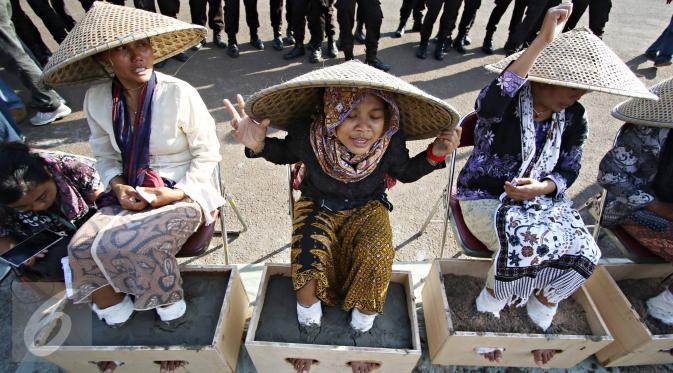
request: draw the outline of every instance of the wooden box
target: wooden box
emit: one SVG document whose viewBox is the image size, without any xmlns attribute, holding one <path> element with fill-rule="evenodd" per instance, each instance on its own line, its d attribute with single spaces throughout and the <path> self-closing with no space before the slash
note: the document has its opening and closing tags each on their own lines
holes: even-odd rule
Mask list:
<svg viewBox="0 0 673 373">
<path fill-rule="evenodd" d="M 291 276 L 291 265 L 277 264 L 266 264 L 260 285 L 257 300 L 249 326 L 245 344 L 248 352 L 258 372 L 262 373 L 271 372 L 295 372 L 288 359 L 295 358 L 312 359 L 317 362 L 310 369 L 311 373 L 334 373 L 339 372 L 348 373 L 352 371 L 348 363 L 354 361 L 365 361 L 378 363 L 379 367 L 374 371 L 379 372 L 411 372 L 421 356 L 421 351 L 411 273 L 407 271 L 393 271 L 391 282 L 402 284 L 406 298 L 406 307 L 411 328 L 411 349 L 399 349 L 295 343 L 273 342 L 256 340 L 256 336 L 265 304 L 268 284 L 272 276 L 282 275 L 287 277 Z"/>
<path fill-rule="evenodd" d="M 591 297 L 583 285 L 572 297 L 583 307 L 590 327 L 594 335 L 590 336 L 578 335 L 558 335 L 475 332 L 454 330 L 444 284 L 444 275 L 449 274 L 485 278 L 491 264 L 489 260 L 435 259 L 427 278 L 422 293 L 423 306 L 430 356 L 434 364 L 457 365 L 535 367 L 532 351 L 538 349 L 553 349 L 562 350 L 544 367 L 549 368 L 570 368 L 609 344 L 613 339 L 597 310 Z M 505 347 L 502 363 L 491 362 L 474 352 L 475 347 Z"/>
<path fill-rule="evenodd" d="M 616 283 L 621 280 L 630 279 L 658 278 L 668 276 L 672 271 L 671 264 L 609 264 L 599 267 L 585 285 L 595 302 L 615 340 L 615 342 L 597 352 L 596 356 L 601 364 L 608 367 L 673 363 L 673 357 L 669 352 L 661 351 L 673 348 L 673 335 L 653 335 L 640 318 Z"/>
<path fill-rule="evenodd" d="M 248 298 L 236 267 L 216 265 L 195 265 L 182 267 L 181 272 L 187 305 L 187 313 L 194 312 L 198 315 L 172 332 L 173 338 L 165 338 L 153 323 L 156 312 L 152 310 L 136 312 L 126 325 L 116 329 L 109 328 L 90 311 L 88 304 L 72 305 L 71 301 L 61 301 L 52 312 L 53 319 L 36 339 L 31 351 L 35 354 L 43 357 L 72 373 L 97 371 L 94 363 L 100 361 L 121 361 L 125 363 L 116 369 L 115 373 L 158 372 L 159 362 L 173 360 L 184 361 L 188 364 L 175 372 L 235 372 L 248 306 Z M 162 340 L 155 344 L 131 345 L 115 345 L 117 334 L 123 341 L 124 335 L 139 335 L 157 333 L 153 338 Z M 73 330 L 66 330 L 70 340 L 56 346 L 51 346 L 54 342 L 45 337 L 57 335 L 64 322 L 56 319 L 61 311 L 70 318 Z M 89 327 L 89 336 L 80 340 L 90 342 L 78 344 L 77 333 Z M 188 283 L 198 287 L 198 294 L 191 294 L 186 287 Z M 201 344 L 183 344 L 189 334 L 190 340 L 205 341 Z M 80 322 L 78 331 L 78 319 L 87 321 Z M 206 302 L 209 307 L 202 307 Z"/>
</svg>

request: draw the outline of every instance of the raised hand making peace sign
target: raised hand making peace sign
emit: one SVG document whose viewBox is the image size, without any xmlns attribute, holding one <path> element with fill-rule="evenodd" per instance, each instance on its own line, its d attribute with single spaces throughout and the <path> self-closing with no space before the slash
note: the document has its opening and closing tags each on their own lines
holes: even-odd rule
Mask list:
<svg viewBox="0 0 673 373">
<path fill-rule="evenodd" d="M 259 153 L 263 150 L 268 126 L 270 123 L 270 118 L 264 118 L 261 123 L 256 121 L 247 115 L 245 111 L 245 103 L 243 97 L 238 93 L 236 97 L 240 111 L 240 114 L 228 99 L 223 100 L 224 105 L 229 111 L 232 117 L 230 124 L 233 129 L 233 135 L 236 140 L 254 152 Z"/>
</svg>

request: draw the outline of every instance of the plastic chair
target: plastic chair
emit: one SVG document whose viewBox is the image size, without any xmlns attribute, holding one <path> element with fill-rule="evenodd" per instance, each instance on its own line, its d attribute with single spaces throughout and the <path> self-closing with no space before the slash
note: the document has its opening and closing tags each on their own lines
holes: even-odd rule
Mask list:
<svg viewBox="0 0 673 373">
<path fill-rule="evenodd" d="M 454 151 L 451 156 L 447 184 L 431 210 L 420 230 L 416 235 L 418 236 L 425 231 L 430 222 L 436 222 L 432 220 L 435 215 L 441 203 L 443 202 L 444 212 L 442 236 L 440 251 L 440 257 L 443 257 L 444 248 L 446 243 L 448 224 L 451 221 L 452 230 L 457 241 L 466 255 L 474 257 L 491 258 L 493 253 L 480 241 L 472 234 L 464 221 L 461 208 L 456 197 L 456 189 L 454 185 L 457 151 Z M 477 114 L 473 111 L 462 118 L 459 125 L 462 129 L 461 139 L 458 148 L 466 147 L 474 145 L 474 130 L 477 120 Z"/>
<path fill-rule="evenodd" d="M 608 191 L 604 188 L 598 197 L 599 202 L 596 223 L 592 226 L 587 227 L 593 227 L 593 239 L 597 240 L 602 227 L 606 236 L 619 250 L 624 256 L 636 263 L 664 263 L 665 260 L 653 253 L 630 235 L 626 230 L 619 225 L 611 227 L 604 227 L 600 225 L 603 217 Z M 617 143 L 618 139 L 627 124 L 619 129 L 613 142 L 613 148 Z"/>
</svg>

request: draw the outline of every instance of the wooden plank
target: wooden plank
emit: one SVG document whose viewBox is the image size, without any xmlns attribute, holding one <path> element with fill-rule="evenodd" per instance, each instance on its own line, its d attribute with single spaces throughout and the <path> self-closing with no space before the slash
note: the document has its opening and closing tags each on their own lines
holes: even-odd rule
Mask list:
<svg viewBox="0 0 673 373">
<path fill-rule="evenodd" d="M 231 372 L 235 372 L 244 331 L 246 317 L 249 301 L 237 268 L 233 267 L 231 273 L 228 287 L 224 303 L 225 308 L 221 322 L 218 323 L 218 328 L 216 334 L 217 339 L 213 346 L 220 352 L 220 356 L 224 359 Z"/>
<path fill-rule="evenodd" d="M 448 323 L 449 319 L 445 314 L 446 309 L 442 305 L 441 291 L 439 283 L 440 275 L 440 264 L 438 260 L 434 260 L 430 270 L 427 276 L 422 292 L 423 310 L 430 358 L 434 360 L 435 357 L 442 348 L 446 339 L 449 334 L 449 327 Z"/>
<path fill-rule="evenodd" d="M 660 350 L 673 347 L 673 336 L 653 336 L 646 326 L 641 322 L 640 318 L 617 285 L 616 281 L 627 279 L 659 278 L 668 275 L 672 270 L 670 264 L 611 264 L 603 266 L 599 266 L 586 284 L 588 290 L 612 335 L 616 341 L 596 353 L 596 357 L 602 365 L 609 367 L 654 364 L 664 364 L 673 363 L 673 356 Z"/>
</svg>

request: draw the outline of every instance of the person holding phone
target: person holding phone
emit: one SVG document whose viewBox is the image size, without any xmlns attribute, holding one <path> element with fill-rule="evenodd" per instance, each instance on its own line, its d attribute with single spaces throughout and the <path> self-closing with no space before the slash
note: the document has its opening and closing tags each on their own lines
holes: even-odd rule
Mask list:
<svg viewBox="0 0 673 373">
<path fill-rule="evenodd" d="M 655 98 L 630 70 L 599 38 L 585 30 L 575 30 L 559 35 L 572 9 L 572 3 L 563 3 L 547 11 L 540 33 L 530 47 L 520 54 L 509 57 L 486 68 L 501 74 L 479 93 L 476 103 L 477 122 L 474 131 L 474 148 L 459 176 L 457 197 L 466 223 L 473 235 L 495 254 L 484 288 L 475 301 L 477 310 L 498 317 L 506 306 L 525 306 L 530 320 L 542 332 L 547 331 L 551 325 L 559 303 L 572 295 L 593 272 L 601 252 L 565 192 L 576 180 L 580 172 L 583 146 L 588 126 L 585 109 L 578 101 L 588 90 L 651 98 Z M 504 349 L 496 345 L 474 350 L 492 361 L 501 361 Z M 535 364 L 547 364 L 556 352 L 552 350 L 534 350 L 533 355 Z M 610 73 L 598 76 L 591 72 L 604 70 L 611 65 Z"/>
<path fill-rule="evenodd" d="M 86 159 L 72 155 L 36 151 L 19 142 L 0 142 L 0 254 L 4 254 L 18 243 L 40 234 L 44 230 L 55 232 L 65 232 L 71 236 L 80 224 L 90 215 L 94 200 L 102 190 L 99 177 L 92 165 Z M 49 279 L 63 279 L 60 260 L 67 255 L 67 245 L 61 244 L 40 252 L 23 264 L 26 269 Z"/>
</svg>

